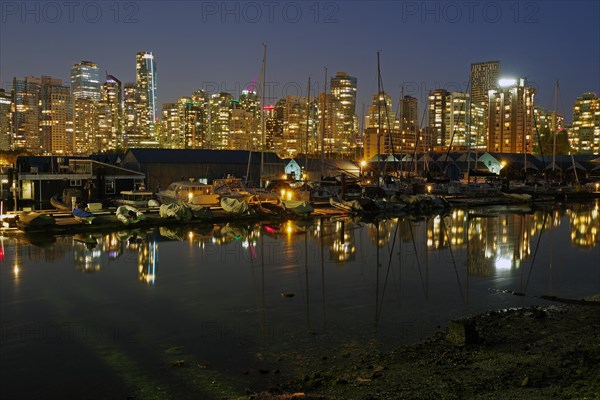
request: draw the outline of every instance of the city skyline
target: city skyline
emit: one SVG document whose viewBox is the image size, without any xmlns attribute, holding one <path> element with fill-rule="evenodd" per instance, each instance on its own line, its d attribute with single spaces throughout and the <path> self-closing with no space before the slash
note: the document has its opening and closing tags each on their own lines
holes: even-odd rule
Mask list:
<svg viewBox="0 0 600 400">
<path fill-rule="evenodd" d="M 570 123 L 574 101 L 585 92 L 600 92 L 600 23 L 597 18 L 600 8 L 596 2 L 473 2 L 469 8 L 462 3 L 426 2 L 274 2 L 270 3 L 204 2 L 142 2 L 117 3 L 82 2 L 77 9 L 52 9 L 41 3 L 26 3 L 3 2 L 0 42 L 0 81 L 6 89 L 15 77 L 48 75 L 69 82 L 69 68 L 85 59 L 98 65 L 102 81 L 106 72 L 125 82 L 135 82 L 134 54 L 141 51 L 153 52 L 159 65 L 157 76 L 159 105 L 176 101 L 200 88 L 212 93 L 227 91 L 237 97 L 259 78 L 262 56 L 262 43 L 268 43 L 266 80 L 273 90 L 266 102 L 271 104 L 288 95 L 306 95 L 306 78 L 311 77 L 314 87 L 322 91 L 325 65 L 330 72 L 328 79 L 337 71 L 344 71 L 358 79 L 356 110 L 359 120 L 377 89 L 376 51 L 381 50 L 381 68 L 385 91 L 391 96 L 396 108 L 401 91 L 419 100 L 419 114 L 424 111 L 428 93 L 440 88 L 450 91 L 467 91 L 471 63 L 499 60 L 502 65 L 502 76 L 525 77 L 536 90 L 536 104 L 548 109 L 554 108 L 554 80 L 561 81 L 557 110 Z"/>
</svg>

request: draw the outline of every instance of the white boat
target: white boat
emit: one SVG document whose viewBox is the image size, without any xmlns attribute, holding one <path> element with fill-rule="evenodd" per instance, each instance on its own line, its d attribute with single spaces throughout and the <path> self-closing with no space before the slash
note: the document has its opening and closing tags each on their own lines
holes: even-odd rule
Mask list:
<svg viewBox="0 0 600 400">
<path fill-rule="evenodd" d="M 185 181 L 178 181 L 170 184 L 166 190 L 158 192 L 157 196 L 163 204 L 172 204 L 172 203 L 184 205 L 188 204 L 205 206 L 218 205 L 220 200 L 220 194 L 214 191 L 214 186 L 205 184 L 199 182 Z"/>
<path fill-rule="evenodd" d="M 229 213 L 236 214 L 243 214 L 249 211 L 249 207 L 248 202 L 244 200 L 240 200 L 233 198 L 229 198 L 225 197 L 221 199 L 220 203 L 223 210 Z"/>
<path fill-rule="evenodd" d="M 154 193 L 149 191 L 139 190 L 131 190 L 127 191 L 120 191 L 121 198 L 116 200 L 117 205 L 126 205 L 143 208 L 144 207 L 156 207 L 159 205 L 154 198 Z"/>
<path fill-rule="evenodd" d="M 214 179 L 212 185 L 214 189 L 214 193 L 218 194 L 222 200 L 224 198 L 235 199 L 241 201 L 250 201 L 255 194 L 249 192 L 245 187 L 240 178 L 228 177 L 221 179 Z"/>
<path fill-rule="evenodd" d="M 138 223 L 138 222 L 146 219 L 145 215 L 137 209 L 131 206 L 127 205 L 122 205 L 117 208 L 115 213 L 119 221 L 126 225 Z"/>
</svg>

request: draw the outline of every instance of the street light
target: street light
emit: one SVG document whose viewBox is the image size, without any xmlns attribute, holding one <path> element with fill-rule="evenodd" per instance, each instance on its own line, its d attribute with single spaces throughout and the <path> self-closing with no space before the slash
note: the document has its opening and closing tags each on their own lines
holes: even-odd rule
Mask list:
<svg viewBox="0 0 600 400">
<path fill-rule="evenodd" d="M 363 173 L 363 169 L 367 164 L 368 163 L 364 160 L 361 160 L 360 163 L 360 174 L 362 177 Z"/>
</svg>

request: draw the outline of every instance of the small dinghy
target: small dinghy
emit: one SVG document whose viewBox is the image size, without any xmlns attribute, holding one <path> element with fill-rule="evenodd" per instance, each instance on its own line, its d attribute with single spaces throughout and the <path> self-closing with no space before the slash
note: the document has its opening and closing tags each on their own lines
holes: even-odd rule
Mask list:
<svg viewBox="0 0 600 400">
<path fill-rule="evenodd" d="M 299 200 L 290 200 L 281 202 L 281 207 L 290 212 L 299 216 L 305 217 L 310 215 L 314 211 L 314 207 L 308 202 Z"/>
<path fill-rule="evenodd" d="M 229 213 L 236 214 L 243 214 L 249 211 L 249 207 L 248 202 L 244 200 L 239 200 L 235 198 L 231 198 L 223 197 L 220 202 L 223 210 Z"/>
<path fill-rule="evenodd" d="M 88 211 L 85 210 L 78 207 L 75 207 L 72 212 L 72 215 L 79 221 L 84 222 L 82 223 L 92 224 L 93 220 L 97 217 Z"/>
<path fill-rule="evenodd" d="M 126 225 L 134 224 L 140 221 L 145 220 L 145 216 L 142 212 L 135 208 L 127 205 L 123 205 L 118 207 L 115 213 L 119 221 Z"/>
</svg>

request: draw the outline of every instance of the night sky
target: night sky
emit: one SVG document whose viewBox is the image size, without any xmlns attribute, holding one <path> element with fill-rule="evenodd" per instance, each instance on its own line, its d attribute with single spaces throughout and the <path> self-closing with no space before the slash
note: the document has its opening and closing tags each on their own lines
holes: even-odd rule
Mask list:
<svg viewBox="0 0 600 400">
<path fill-rule="evenodd" d="M 180 1 L 73 1 L 41 2 L 2 1 L 1 6 L 0 55 L 0 82 L 8 89 L 13 76 L 49 75 L 69 81 L 70 66 L 82 60 L 94 61 L 104 71 L 114 75 L 124 83 L 135 80 L 135 52 L 152 50 L 158 63 L 158 103 L 171 102 L 199 88 L 228 91 L 236 96 L 260 75 L 263 43 L 267 43 L 267 67 L 268 97 L 280 98 L 288 94 L 305 94 L 308 76 L 322 89 L 325 65 L 331 75 L 343 70 L 358 78 L 357 114 L 361 116 L 363 103 L 368 106 L 372 95 L 377 91 L 377 50 L 381 51 L 381 70 L 384 88 L 393 98 L 395 108 L 403 85 L 405 94 L 419 98 L 421 115 L 428 91 L 441 87 L 451 90 L 467 90 L 471 62 L 500 60 L 503 76 L 524 77 L 537 89 L 536 104 L 552 110 L 554 101 L 554 80 L 560 80 L 558 109 L 570 123 L 574 99 L 587 91 L 600 92 L 600 1 L 461 1 L 455 2 L 387 1 L 268 1 L 260 2 Z"/>
</svg>

